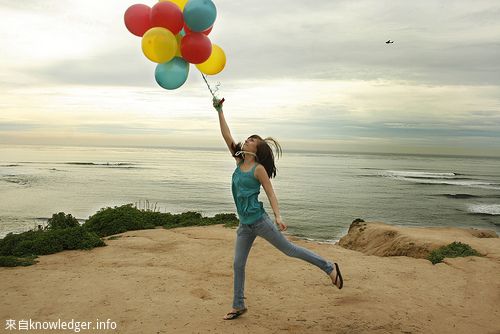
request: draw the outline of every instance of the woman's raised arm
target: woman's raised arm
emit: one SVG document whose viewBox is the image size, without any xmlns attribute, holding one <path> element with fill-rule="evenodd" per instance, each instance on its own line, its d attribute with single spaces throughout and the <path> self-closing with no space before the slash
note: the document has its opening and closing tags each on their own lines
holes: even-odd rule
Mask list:
<svg viewBox="0 0 500 334">
<path fill-rule="evenodd" d="M 221 133 L 232 156 L 235 152 L 234 149 L 236 145 L 233 138 L 232 137 L 231 133 L 224 116 L 222 108 L 222 105 L 218 99 L 214 98 L 213 102 L 214 106 L 214 107 L 218 112 L 219 121 Z M 238 162 L 242 160 L 241 158 L 235 156 L 235 160 Z"/>
</svg>

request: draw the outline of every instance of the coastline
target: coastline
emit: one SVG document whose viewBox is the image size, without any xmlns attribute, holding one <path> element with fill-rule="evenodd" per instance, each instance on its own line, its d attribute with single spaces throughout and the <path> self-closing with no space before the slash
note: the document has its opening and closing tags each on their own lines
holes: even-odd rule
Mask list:
<svg viewBox="0 0 500 334">
<path fill-rule="evenodd" d="M 4 301 L 0 307 L 1 319 L 30 319 L 39 321 L 112 319 L 118 326 L 112 333 L 230 333 L 321 332 L 351 333 L 496 333 L 500 327 L 500 239 L 463 236 L 486 256 L 445 259 L 443 263 L 432 265 L 428 260 L 406 256 L 378 256 L 332 244 L 313 242 L 287 235 L 292 242 L 307 248 L 340 265 L 344 279 L 344 288 L 339 290 L 332 286 L 330 279 L 316 267 L 301 260 L 287 257 L 261 238 L 256 238 L 247 263 L 245 290 L 248 312 L 237 320 L 225 321 L 221 317 L 231 309 L 233 250 L 236 230 L 219 225 L 130 231 L 104 238 L 107 246 L 86 251 L 76 250 L 41 256 L 38 263 L 29 267 L 0 268 L 0 287 L 4 294 Z M 413 242 L 429 243 L 429 236 L 446 241 L 463 232 L 457 228 L 442 230 L 419 228 L 422 233 L 418 236 L 411 228 L 393 227 L 379 223 L 368 223 L 371 241 L 377 241 L 372 233 L 384 236 L 388 229 L 396 229 L 400 236 L 413 237 Z M 34 333 L 49 333 L 45 331 L 29 330 Z M 81 333 L 97 332 L 82 329 Z"/>
</svg>

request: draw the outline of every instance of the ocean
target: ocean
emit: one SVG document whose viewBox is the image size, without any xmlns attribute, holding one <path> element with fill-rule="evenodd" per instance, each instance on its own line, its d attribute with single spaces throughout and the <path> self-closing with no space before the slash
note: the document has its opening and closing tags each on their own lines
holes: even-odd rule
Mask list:
<svg viewBox="0 0 500 334">
<path fill-rule="evenodd" d="M 334 242 L 345 235 L 352 221 L 357 218 L 402 226 L 451 226 L 494 230 L 500 234 L 500 158 L 452 156 L 285 151 L 277 163 L 277 177 L 272 180 L 284 222 L 288 225 L 287 233 L 300 237 L 325 242 Z M 168 148 L 79 147 L 22 145 L 0 145 L 0 238 L 10 232 L 19 233 L 44 223 L 56 212 L 70 213 L 82 222 L 101 208 L 134 203 L 140 208 L 152 207 L 161 212 L 181 213 L 187 211 L 197 211 L 208 217 L 220 213 L 236 213 L 231 192 L 231 175 L 237 165 L 226 149 Z M 271 217 L 273 213 L 264 190 L 261 188 L 260 200 Z"/>
</svg>

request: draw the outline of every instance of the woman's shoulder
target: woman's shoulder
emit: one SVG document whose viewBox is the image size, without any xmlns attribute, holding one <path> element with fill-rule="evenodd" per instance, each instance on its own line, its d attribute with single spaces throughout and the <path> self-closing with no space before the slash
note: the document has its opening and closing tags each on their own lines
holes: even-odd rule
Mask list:
<svg viewBox="0 0 500 334">
<path fill-rule="evenodd" d="M 256 163 L 254 167 L 254 177 L 258 179 L 258 174 L 261 173 L 264 175 L 264 173 L 267 177 L 267 172 L 264 166 L 265 165 L 259 164 L 261 163 Z"/>
</svg>

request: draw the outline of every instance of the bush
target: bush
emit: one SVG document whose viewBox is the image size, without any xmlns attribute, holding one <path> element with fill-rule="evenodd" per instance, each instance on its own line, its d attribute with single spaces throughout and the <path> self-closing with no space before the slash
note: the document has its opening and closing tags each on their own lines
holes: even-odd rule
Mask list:
<svg viewBox="0 0 500 334">
<path fill-rule="evenodd" d="M 155 225 L 145 220 L 145 217 L 150 216 L 154 216 L 149 213 L 145 216 L 144 212 L 132 206 L 132 204 L 127 204 L 122 206 L 113 208 L 109 207 L 101 209 L 95 214 L 90 217 L 82 226 L 86 229 L 95 233 L 101 237 L 125 232 L 131 230 L 149 229 L 154 228 Z M 155 221 L 158 219 L 156 216 Z"/>
<path fill-rule="evenodd" d="M 203 217 L 200 213 L 192 211 L 183 212 L 179 214 L 163 213 L 155 211 L 139 209 L 131 204 L 127 204 L 122 206 L 113 208 L 109 207 L 101 209 L 87 220 L 82 226 L 102 237 L 122 233 L 131 230 L 150 229 L 160 225 L 168 229 L 168 228 L 222 224 L 226 227 L 231 227 L 236 226 L 240 223 L 235 214 L 217 214 L 213 217 Z"/>
<path fill-rule="evenodd" d="M 101 209 L 87 220 L 82 226 L 88 230 L 94 232 L 101 237 L 122 233 L 131 230 L 150 229 L 160 225 L 167 229 L 178 227 L 207 225 L 222 224 L 226 227 L 238 226 L 239 222 L 235 214 L 217 214 L 213 217 L 203 217 L 199 212 L 189 211 L 180 214 L 162 213 L 156 211 L 146 210 L 141 210 L 131 204 L 127 204 L 122 206 L 113 208 L 109 207 Z"/>
<path fill-rule="evenodd" d="M 163 213 L 152 211 L 141 211 L 141 214 L 144 220 L 145 221 L 155 226 L 159 226 L 172 222 L 175 218 L 175 216 L 169 213 Z"/>
<path fill-rule="evenodd" d="M 38 262 L 38 261 L 33 260 L 37 257 L 36 256 L 28 257 L 21 257 L 21 258 L 13 256 L 0 256 L 0 267 L 8 267 L 23 266 L 27 266 L 32 265 Z"/>
<path fill-rule="evenodd" d="M 48 221 L 47 229 L 63 229 L 71 227 L 79 227 L 80 225 L 77 219 L 75 218 L 70 214 L 65 215 L 63 211 L 53 215 Z"/>
<path fill-rule="evenodd" d="M 65 250 L 87 249 L 91 249 L 97 247 L 105 246 L 104 242 L 99 236 L 94 233 L 87 230 L 80 226 L 58 231 L 56 236 L 61 242 Z"/>
<path fill-rule="evenodd" d="M 181 227 L 189 226 L 202 225 L 203 219 L 202 215 L 200 213 L 191 211 L 189 211 L 179 214 L 174 214 L 168 222 L 162 225 L 166 228 Z"/>
<path fill-rule="evenodd" d="M 450 244 L 439 248 L 434 250 L 428 255 L 427 259 L 434 264 L 441 262 L 445 258 L 463 257 L 470 256 L 481 256 L 481 254 L 479 253 L 470 246 L 466 244 L 459 242 L 454 242 Z"/>
<path fill-rule="evenodd" d="M 79 226 L 70 228 L 50 230 L 29 231 L 17 234 L 10 233 L 2 239 L 0 239 L 0 256 L 6 256 L 25 257 L 50 254 L 64 250 L 83 249 L 90 249 L 94 247 L 105 246 L 105 243 L 94 233 L 88 231 Z"/>
<path fill-rule="evenodd" d="M 218 224 L 220 223 L 224 224 L 225 227 L 236 227 L 239 225 L 239 221 L 237 217 L 234 213 L 229 214 L 227 213 L 223 213 L 221 214 L 216 214 L 213 218 L 213 219 L 216 223 L 214 224 Z"/>
<path fill-rule="evenodd" d="M 218 214 L 213 217 L 203 217 L 200 213 L 188 211 L 177 215 L 173 215 L 167 223 L 163 224 L 163 228 L 187 227 L 185 226 L 202 226 L 220 224 L 224 224 L 225 227 L 236 226 L 240 223 L 239 222 L 235 214 Z"/>
</svg>

